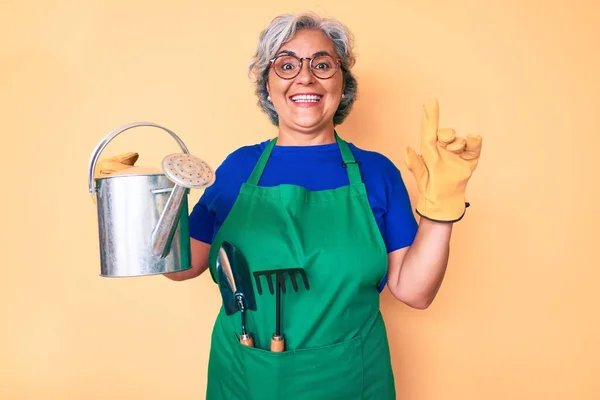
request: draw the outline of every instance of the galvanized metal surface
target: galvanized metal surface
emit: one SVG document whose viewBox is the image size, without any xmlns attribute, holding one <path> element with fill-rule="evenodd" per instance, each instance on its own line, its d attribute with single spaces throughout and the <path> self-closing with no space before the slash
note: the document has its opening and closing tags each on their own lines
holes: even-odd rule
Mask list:
<svg viewBox="0 0 600 400">
<path fill-rule="evenodd" d="M 162 212 L 172 192 L 164 189 L 173 187 L 173 183 L 163 175 L 139 176 L 125 176 L 101 179 L 97 195 L 98 200 L 97 205 L 101 270 L 101 275 L 107 277 L 126 277 L 150 275 L 181 271 L 191 268 L 189 241 L 189 233 L 187 228 L 188 206 L 184 197 L 179 220 L 165 257 L 158 257 L 153 254 L 152 235 Z"/>
<path fill-rule="evenodd" d="M 111 132 L 95 148 L 89 163 L 89 190 L 96 198 L 100 255 L 100 275 L 106 277 L 127 277 L 151 275 L 182 271 L 191 268 L 190 242 L 188 224 L 188 206 L 187 199 L 188 189 L 179 186 L 178 196 L 171 198 L 175 184 L 164 174 L 156 173 L 130 175 L 122 174 L 94 179 L 94 171 L 101 152 L 111 140 L 124 131 L 139 126 L 153 126 L 163 129 L 173 136 L 185 154 L 190 154 L 182 141 L 171 131 L 156 124 L 143 122 L 126 125 Z M 157 231 L 158 222 L 162 218 L 174 223 L 170 226 L 161 225 Z M 160 254 L 155 255 L 153 249 L 161 247 Z M 169 201 L 171 207 L 164 209 Z M 164 215 L 165 210 L 173 214 Z M 155 243 L 160 240 L 160 247 Z"/>
</svg>

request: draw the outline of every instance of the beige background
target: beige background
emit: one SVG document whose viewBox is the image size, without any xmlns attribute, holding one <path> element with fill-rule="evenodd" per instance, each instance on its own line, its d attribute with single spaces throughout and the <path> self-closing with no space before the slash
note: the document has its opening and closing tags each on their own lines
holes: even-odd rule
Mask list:
<svg viewBox="0 0 600 400">
<path fill-rule="evenodd" d="M 483 157 L 467 193 L 472 205 L 466 218 L 455 227 L 448 276 L 435 303 L 426 311 L 412 310 L 383 294 L 383 309 L 389 328 L 399 398 L 413 400 L 600 399 L 600 341 L 598 227 L 598 122 L 600 7 L 595 1 L 398 1 L 228 1 L 229 10 L 208 1 L 61 1 L 4 1 L 0 7 L 0 107 L 2 118 L 2 273 L 0 281 L 0 399 L 203 399 L 210 330 L 221 299 L 208 275 L 181 284 L 162 277 L 115 280 L 100 278 L 95 208 L 87 190 L 87 164 L 93 148 L 111 129 L 131 121 L 150 120 L 176 131 L 193 153 L 216 167 L 233 148 L 271 138 L 276 132 L 256 106 L 246 68 L 260 31 L 273 16 L 281 12 L 312 10 L 342 19 L 356 35 L 361 96 L 352 115 L 338 131 L 345 139 L 387 155 L 401 168 L 414 202 L 417 190 L 402 161 L 404 145 L 418 145 L 421 104 L 430 97 L 439 97 L 442 125 L 484 135 Z M 162 155 L 178 150 L 174 141 L 160 130 L 139 128 L 117 138 L 104 152 L 140 151 L 139 165 L 158 166 Z M 189 199 L 193 205 L 201 193 L 194 191 Z"/>
</svg>

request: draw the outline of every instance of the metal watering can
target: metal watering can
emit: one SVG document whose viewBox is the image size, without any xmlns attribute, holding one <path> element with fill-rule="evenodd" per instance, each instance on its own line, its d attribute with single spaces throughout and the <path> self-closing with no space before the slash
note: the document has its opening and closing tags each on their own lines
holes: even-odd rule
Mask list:
<svg viewBox="0 0 600 400">
<path fill-rule="evenodd" d="M 109 133 L 94 149 L 88 166 L 89 191 L 96 198 L 100 251 L 101 277 L 129 277 L 162 274 L 191 269 L 190 239 L 188 225 L 188 207 L 187 196 L 190 189 L 197 189 L 209 186 L 214 182 L 214 172 L 204 161 L 190 154 L 184 143 L 175 133 L 164 127 L 150 122 L 139 122 L 122 126 Z M 108 176 L 98 177 L 94 176 L 100 154 L 110 141 L 124 131 L 141 126 L 160 128 L 170 134 L 177 142 L 183 153 L 170 154 L 163 159 L 162 170 L 150 171 L 133 167 Z"/>
</svg>

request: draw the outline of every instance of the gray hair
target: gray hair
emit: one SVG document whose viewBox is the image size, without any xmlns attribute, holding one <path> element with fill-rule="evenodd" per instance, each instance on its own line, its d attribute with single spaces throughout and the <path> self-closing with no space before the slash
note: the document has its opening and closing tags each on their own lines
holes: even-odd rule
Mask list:
<svg viewBox="0 0 600 400">
<path fill-rule="evenodd" d="M 304 29 L 318 29 L 325 33 L 332 41 L 337 54 L 341 61 L 341 68 L 344 84 L 343 91 L 344 95 L 333 118 L 334 126 L 342 123 L 348 115 L 357 97 L 357 82 L 351 70 L 356 61 L 353 51 L 353 36 L 346 26 L 334 19 L 320 17 L 312 13 L 301 13 L 296 15 L 288 14 L 280 15 L 273 19 L 269 25 L 260 34 L 256 51 L 249 66 L 249 74 L 254 76 L 255 92 L 258 98 L 258 106 L 266 113 L 273 124 L 277 126 L 279 122 L 278 114 L 272 104 L 268 99 L 267 84 L 270 61 L 276 54 L 284 43 L 290 40 L 297 31 Z"/>
</svg>

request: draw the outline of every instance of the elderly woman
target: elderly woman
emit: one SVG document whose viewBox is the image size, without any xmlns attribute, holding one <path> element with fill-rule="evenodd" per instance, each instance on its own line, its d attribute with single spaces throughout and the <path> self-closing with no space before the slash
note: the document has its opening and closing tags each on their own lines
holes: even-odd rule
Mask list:
<svg viewBox="0 0 600 400">
<path fill-rule="evenodd" d="M 222 242 L 231 242 L 244 256 L 250 271 L 303 268 L 311 289 L 285 293 L 281 298 L 281 333 L 275 337 L 275 296 L 268 294 L 256 295 L 257 310 L 248 312 L 246 328 L 254 346 L 240 344 L 240 314 L 228 315 L 221 309 L 213 329 L 208 373 L 207 399 L 216 400 L 396 399 L 395 386 L 385 325 L 380 312 L 380 293 L 386 284 L 393 296 L 410 307 L 424 309 L 432 302 L 441 284 L 447 263 L 452 224 L 462 218 L 466 208 L 465 187 L 479 159 L 480 137 L 458 138 L 451 129 L 438 129 L 437 101 L 428 102 L 424 107 L 421 156 L 408 148 L 405 159 L 417 182 L 420 194 L 416 210 L 419 216 L 418 225 L 399 169 L 384 156 L 343 141 L 334 128 L 347 117 L 356 98 L 357 82 L 351 71 L 354 61 L 350 32 L 341 23 L 309 14 L 277 16 L 261 34 L 250 68 L 256 79 L 257 102 L 278 130 L 276 138 L 234 150 L 216 170 L 216 181 L 205 192 L 190 214 L 193 269 L 167 276 L 173 281 L 194 278 L 208 269 L 215 282 L 217 258 Z M 270 343 L 284 338 L 285 347 L 275 351 Z"/>
</svg>

